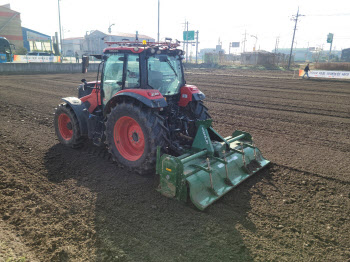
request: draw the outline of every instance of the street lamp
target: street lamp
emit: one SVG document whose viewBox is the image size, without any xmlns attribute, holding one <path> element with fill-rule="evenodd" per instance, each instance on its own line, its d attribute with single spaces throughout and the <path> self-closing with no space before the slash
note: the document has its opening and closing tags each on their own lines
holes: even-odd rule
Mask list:
<svg viewBox="0 0 350 262">
<path fill-rule="evenodd" d="M 62 40 L 61 25 L 60 10 L 60 3 L 59 5 L 60 0 L 58 0 L 58 8 L 59 22 L 60 39 L 60 48 L 61 46 L 60 51 L 61 55 L 62 53 Z"/>
<path fill-rule="evenodd" d="M 111 34 L 111 27 L 116 24 L 112 24 L 110 25 L 109 25 L 108 29 L 108 33 Z"/>
<path fill-rule="evenodd" d="M 252 51 L 256 51 L 256 47 L 257 41 L 258 40 L 257 36 L 251 35 L 250 36 L 255 38 L 256 39 L 254 47 L 254 50 Z"/>
<path fill-rule="evenodd" d="M 63 55 L 66 55 L 66 51 L 63 49 L 64 45 L 63 41 L 65 38 L 64 37 L 64 33 L 67 32 L 67 33 L 71 31 L 69 30 L 68 30 L 62 27 L 62 31 L 61 46 L 61 52 L 62 56 L 64 51 L 65 54 Z"/>
<path fill-rule="evenodd" d="M 157 41 L 159 44 L 159 35 L 160 37 L 159 32 L 160 18 L 160 0 L 158 0 L 158 28 Z"/>
</svg>

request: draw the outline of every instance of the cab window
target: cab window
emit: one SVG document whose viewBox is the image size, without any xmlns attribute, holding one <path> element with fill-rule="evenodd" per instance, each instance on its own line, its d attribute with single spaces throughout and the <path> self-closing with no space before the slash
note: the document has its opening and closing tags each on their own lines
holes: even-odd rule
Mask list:
<svg viewBox="0 0 350 262">
<path fill-rule="evenodd" d="M 106 104 L 110 99 L 115 94 L 122 89 L 123 77 L 123 64 L 124 54 L 116 54 L 118 55 L 114 55 L 110 56 L 106 62 L 104 70 L 103 81 L 103 91 L 104 95 L 103 99 L 103 103 Z"/>
<path fill-rule="evenodd" d="M 140 87 L 140 78 L 139 59 L 139 55 L 137 54 L 129 54 L 127 57 L 127 70 L 125 84 L 125 88 L 135 88 Z"/>
<path fill-rule="evenodd" d="M 139 54 L 117 54 L 109 57 L 107 61 L 106 61 L 103 78 L 103 89 L 104 93 L 103 102 L 105 104 L 118 92 L 124 88 L 140 88 L 140 79 L 139 58 Z M 123 75 L 124 65 L 124 60 L 126 64 L 125 67 L 125 72 Z"/>
</svg>

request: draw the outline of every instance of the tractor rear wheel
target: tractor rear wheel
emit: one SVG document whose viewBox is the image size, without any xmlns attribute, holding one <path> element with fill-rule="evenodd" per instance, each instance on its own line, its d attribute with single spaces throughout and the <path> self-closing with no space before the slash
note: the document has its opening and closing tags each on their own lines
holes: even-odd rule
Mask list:
<svg viewBox="0 0 350 262">
<path fill-rule="evenodd" d="M 202 101 L 192 101 L 188 104 L 187 109 L 191 118 L 193 118 L 197 120 L 205 120 L 211 118 L 211 117 L 208 112 L 208 108 L 204 105 Z"/>
<path fill-rule="evenodd" d="M 79 147 L 82 143 L 84 139 L 81 135 L 78 121 L 76 116 L 74 112 L 68 105 L 64 103 L 59 105 L 55 112 L 54 121 L 55 131 L 58 138 L 61 143 L 67 146 L 74 148 Z"/>
<path fill-rule="evenodd" d="M 155 170 L 157 145 L 162 148 L 165 146 L 166 132 L 162 117 L 155 111 L 145 106 L 132 103 L 123 102 L 123 103 L 118 104 L 113 108 L 108 116 L 106 126 L 106 142 L 109 152 L 112 154 L 113 160 L 117 161 L 124 166 L 132 169 L 141 174 L 144 174 L 149 172 Z"/>
<path fill-rule="evenodd" d="M 192 101 L 187 105 L 186 110 L 186 114 L 190 119 L 195 120 L 203 120 L 210 119 L 211 117 L 208 112 L 208 108 L 205 106 L 204 105 L 202 101 Z M 191 137 L 193 137 L 196 135 L 197 129 L 195 125 L 195 122 L 190 122 L 188 129 L 188 132 Z"/>
</svg>

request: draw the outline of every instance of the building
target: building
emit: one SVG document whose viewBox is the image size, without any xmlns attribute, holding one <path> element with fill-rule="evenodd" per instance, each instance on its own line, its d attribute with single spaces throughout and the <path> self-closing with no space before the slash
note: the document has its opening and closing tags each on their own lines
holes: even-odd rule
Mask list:
<svg viewBox="0 0 350 262">
<path fill-rule="evenodd" d="M 33 51 L 39 51 L 52 52 L 52 44 L 51 37 L 48 35 L 43 34 L 39 32 L 23 27 L 22 26 L 23 41 L 23 45 L 27 50 L 28 52 Z"/>
<path fill-rule="evenodd" d="M 311 48 L 294 48 L 292 54 L 293 57 L 295 62 L 301 62 L 308 61 L 317 62 L 323 60 L 328 60 L 329 50 L 324 50 L 321 48 L 309 47 Z M 290 48 L 279 48 L 277 52 L 282 53 L 288 56 L 290 55 Z M 331 54 L 332 56 L 330 57 L 340 56 L 341 52 L 337 50 L 332 50 Z"/>
<path fill-rule="evenodd" d="M 10 5 L 8 4 L 6 5 L 0 6 L 0 36 L 7 38 L 11 44 L 14 44 L 17 50 L 22 47 L 26 48 L 28 52 L 33 51 L 41 51 L 52 52 L 52 46 L 51 37 L 47 35 L 41 33 L 21 26 L 20 13 L 10 9 Z"/>
<path fill-rule="evenodd" d="M 16 48 L 23 47 L 23 40 L 22 29 L 21 24 L 20 13 L 10 9 L 10 4 L 8 4 L 0 6 L 0 36 L 7 38 L 10 43 L 15 45 Z"/>
<path fill-rule="evenodd" d="M 63 56 L 66 56 L 71 57 L 75 56 L 75 52 L 77 52 L 80 57 L 83 53 L 82 49 L 84 41 L 84 37 L 74 37 L 72 38 L 66 38 L 62 40 L 63 43 L 62 48 L 62 52 Z"/>
<path fill-rule="evenodd" d="M 241 64 L 248 65 L 277 65 L 285 61 L 286 54 L 277 53 L 273 53 L 261 50 L 261 51 L 250 52 L 246 52 L 241 54 Z"/>
<path fill-rule="evenodd" d="M 200 50 L 198 54 L 198 59 L 202 60 L 204 63 L 215 64 L 220 63 L 224 57 L 225 51 L 222 47 L 221 45 L 216 45 L 216 48 L 205 48 Z"/>
<path fill-rule="evenodd" d="M 63 55 L 68 56 L 72 56 L 76 51 L 79 55 L 86 54 L 102 54 L 104 47 L 105 49 L 108 45 L 104 42 L 108 41 L 115 42 L 132 41 L 130 42 L 136 41 L 136 37 L 141 43 L 144 39 L 148 42 L 155 42 L 154 38 L 144 35 L 137 34 L 120 33 L 113 35 L 106 34 L 98 30 L 95 30 L 88 33 L 88 31 L 84 37 L 67 38 L 62 40 L 63 44 L 62 47 Z"/>
</svg>

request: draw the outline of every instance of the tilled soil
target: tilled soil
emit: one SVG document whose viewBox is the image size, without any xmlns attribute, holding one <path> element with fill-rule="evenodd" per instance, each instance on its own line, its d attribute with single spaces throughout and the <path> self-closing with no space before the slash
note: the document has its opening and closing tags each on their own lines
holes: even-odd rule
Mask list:
<svg viewBox="0 0 350 262">
<path fill-rule="evenodd" d="M 80 78 L 95 80 L 95 74 L 82 75 L 78 74 L 52 75 L 1 76 L 0 81 L 0 262 L 11 258 L 29 261 L 349 261 L 350 254 L 350 82 L 332 81 L 302 80 L 287 72 L 276 72 L 237 70 L 204 70 L 187 70 L 186 75 L 187 83 L 197 85 L 206 95 L 206 103 L 214 120 L 214 126 L 223 136 L 230 135 L 235 129 L 247 131 L 252 134 L 258 147 L 272 164 L 230 192 L 203 212 L 197 211 L 193 206 L 163 197 L 155 189 L 157 180 L 155 176 L 139 176 L 128 171 L 111 162 L 106 152 L 88 144 L 80 149 L 68 149 L 57 142 L 53 126 L 53 113 L 62 96 L 76 96 Z"/>
</svg>

